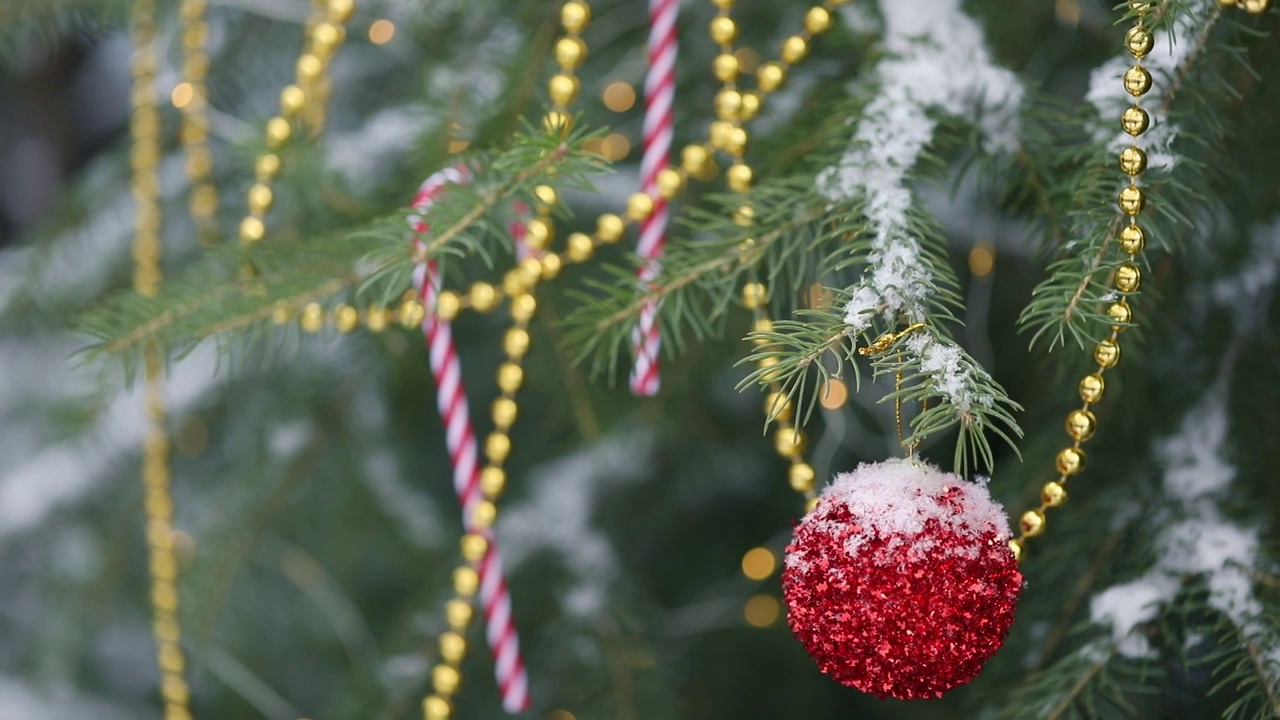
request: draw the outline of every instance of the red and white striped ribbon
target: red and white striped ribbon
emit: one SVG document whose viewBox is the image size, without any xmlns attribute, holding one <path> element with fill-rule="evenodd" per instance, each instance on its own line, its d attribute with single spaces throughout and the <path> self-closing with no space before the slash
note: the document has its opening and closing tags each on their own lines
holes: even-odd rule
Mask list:
<svg viewBox="0 0 1280 720">
<path fill-rule="evenodd" d="M 472 509 L 481 499 L 478 443 L 471 423 L 459 358 L 452 336 L 451 323 L 439 319 L 434 309 L 440 281 L 436 263 L 421 263 L 414 270 L 414 282 L 426 310 L 422 326 L 429 352 L 429 365 L 437 383 L 437 405 L 446 430 L 446 444 L 453 471 L 453 483 L 462 508 L 464 527 L 469 532 L 483 532 L 489 539 L 488 551 L 478 566 L 480 602 L 486 619 L 486 636 L 495 660 L 495 675 L 505 709 L 511 713 L 525 711 L 530 705 L 527 672 L 520 652 L 518 636 L 513 618 L 511 598 L 500 559 L 498 545 L 491 530 L 479 530 L 471 523 Z M 420 187 L 413 203 L 414 210 L 425 211 L 448 184 L 468 184 L 471 179 L 466 167 L 452 167 L 433 173 Z M 411 217 L 413 230 L 420 234 L 428 228 L 420 218 Z"/>
<path fill-rule="evenodd" d="M 639 271 L 639 280 L 645 285 L 657 277 L 668 221 L 668 202 L 659 195 L 657 184 L 658 173 L 669 166 L 669 154 L 672 143 L 675 69 L 678 48 L 676 26 L 679 4 L 678 0 L 649 0 L 650 32 L 648 38 L 648 63 L 645 84 L 645 113 L 643 123 L 643 153 L 641 161 L 641 190 L 654 199 L 654 211 L 642 222 L 637 250 L 640 257 L 646 261 Z M 660 385 L 659 364 L 661 341 L 656 320 L 657 304 L 650 302 L 643 307 L 632 335 L 635 359 L 630 384 L 632 392 L 637 395 L 650 396 L 657 394 Z"/>
</svg>

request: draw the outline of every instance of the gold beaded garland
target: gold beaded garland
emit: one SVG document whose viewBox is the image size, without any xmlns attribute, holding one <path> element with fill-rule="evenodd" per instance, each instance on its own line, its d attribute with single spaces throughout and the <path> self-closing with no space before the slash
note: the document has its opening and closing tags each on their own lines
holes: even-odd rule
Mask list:
<svg viewBox="0 0 1280 720">
<path fill-rule="evenodd" d="M 1043 533 L 1047 523 L 1045 510 L 1061 506 L 1067 499 L 1066 483 L 1068 478 L 1081 472 L 1085 464 L 1085 451 L 1079 446 L 1095 435 L 1097 422 L 1090 406 L 1102 399 L 1106 387 L 1104 372 L 1117 366 L 1122 354 L 1117 334 L 1132 323 L 1132 310 L 1125 298 L 1111 302 L 1106 311 L 1111 324 L 1111 335 L 1096 343 L 1092 354 L 1098 370 L 1082 377 L 1077 390 L 1084 407 L 1068 412 L 1064 428 L 1074 445 L 1061 449 L 1054 459 L 1059 478 L 1042 486 L 1040 507 L 1023 513 L 1019 521 L 1020 536 L 1010 541 L 1009 546 L 1017 559 L 1023 558 L 1027 539 Z M 1123 110 L 1120 123 L 1124 131 L 1135 138 L 1134 143 L 1119 153 L 1119 169 L 1130 178 L 1129 184 L 1120 190 L 1116 201 L 1124 223 L 1118 233 L 1118 243 L 1122 251 L 1133 258 L 1145 248 L 1145 234 L 1136 219 L 1145 207 L 1145 194 L 1137 184 L 1137 177 L 1147 169 L 1147 155 L 1136 145 L 1136 138 L 1150 128 L 1150 117 L 1142 107 L 1136 104 Z M 1136 99 L 1149 92 L 1152 82 L 1151 73 L 1141 65 L 1141 60 L 1152 50 L 1154 39 L 1145 25 L 1146 16 L 1151 10 L 1151 2 L 1131 0 L 1130 6 L 1138 15 L 1135 25 L 1126 32 L 1124 46 L 1137 62 L 1125 72 L 1122 81 L 1125 91 Z M 1137 293 L 1141 284 L 1141 271 L 1138 264 L 1130 260 L 1119 264 L 1112 274 L 1112 284 L 1116 291 L 1127 294 Z"/>
<path fill-rule="evenodd" d="M 164 360 L 160 346 L 149 343 L 144 350 L 144 408 L 147 425 L 143 443 L 141 474 L 144 493 L 153 634 L 164 713 L 167 720 L 190 720 L 189 690 L 184 676 L 185 664 L 178 613 L 177 561 L 174 548 L 172 481 L 169 462 L 170 442 L 165 427 L 168 415 L 165 401 Z M 131 149 L 131 191 L 137 208 L 133 252 L 135 263 L 133 279 L 134 291 L 149 298 L 157 294 L 162 277 L 161 260 L 159 174 L 161 131 L 155 82 L 156 74 L 154 0 L 139 0 L 132 5 L 130 20 L 133 47 L 131 63 L 133 112 L 130 119 Z M 191 19 L 192 7 L 183 6 L 183 18 L 188 24 L 189 45 L 203 45 L 203 14 Z"/>
</svg>

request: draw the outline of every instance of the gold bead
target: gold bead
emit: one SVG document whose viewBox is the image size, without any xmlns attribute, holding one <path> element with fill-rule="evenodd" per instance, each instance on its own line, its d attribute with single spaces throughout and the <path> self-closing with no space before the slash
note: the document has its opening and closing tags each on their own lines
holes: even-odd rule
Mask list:
<svg viewBox="0 0 1280 720">
<path fill-rule="evenodd" d="M 807 514 L 813 512 L 816 508 L 819 502 L 819 498 L 815 497 L 806 500 L 805 507 L 805 513 Z"/>
<path fill-rule="evenodd" d="M 709 27 L 710 35 L 714 42 L 722 46 L 731 43 L 736 39 L 738 30 L 736 24 L 731 18 L 724 16 L 719 16 L 712 20 Z"/>
<path fill-rule="evenodd" d="M 367 309 L 365 315 L 365 323 L 369 330 L 375 333 L 382 332 L 387 327 L 388 319 L 388 313 L 385 308 L 375 305 L 370 305 Z"/>
<path fill-rule="evenodd" d="M 446 603 L 445 613 L 447 622 L 452 629 L 460 632 L 465 630 L 471 621 L 473 614 L 473 609 L 470 603 L 465 600 L 455 598 Z"/>
<path fill-rule="evenodd" d="M 588 260 L 592 257 L 594 250 L 594 243 L 588 235 L 581 233 L 573 233 L 568 238 L 566 244 L 566 253 L 570 261 L 578 263 L 584 262 Z"/>
<path fill-rule="evenodd" d="M 1127 51 L 1134 57 L 1140 59 L 1148 55 L 1153 48 L 1154 44 L 1154 38 L 1151 32 L 1147 28 L 1140 26 L 1133 26 L 1126 33 L 1124 41 L 1124 45 Z"/>
<path fill-rule="evenodd" d="M 1121 119 L 1121 125 L 1123 130 L 1130 135 L 1135 137 L 1145 132 L 1149 127 L 1150 123 L 1150 119 L 1146 111 L 1140 107 L 1135 105 L 1128 108 L 1123 112 Z"/>
<path fill-rule="evenodd" d="M 1020 539 L 1011 539 L 1008 543 L 1008 547 L 1014 556 L 1015 562 L 1020 562 L 1023 556 L 1024 548 L 1024 542 Z"/>
<path fill-rule="evenodd" d="M 537 302 L 533 295 L 526 293 L 522 293 L 512 298 L 511 309 L 511 313 L 513 320 L 522 323 L 528 322 L 532 317 L 537 307 Z"/>
<path fill-rule="evenodd" d="M 452 716 L 452 706 L 447 699 L 436 695 L 430 695 L 423 702 L 423 706 L 424 720 L 449 720 Z"/>
<path fill-rule="evenodd" d="M 1055 466 L 1060 475 L 1069 476 L 1077 474 L 1083 470 L 1086 456 L 1083 449 L 1072 447 L 1068 447 L 1059 451 L 1055 459 Z"/>
<path fill-rule="evenodd" d="M 767 291 L 763 284 L 756 282 L 752 282 L 747 284 L 743 287 L 742 296 L 743 304 L 748 309 L 755 309 L 760 307 L 767 302 Z"/>
<path fill-rule="evenodd" d="M 500 397 L 494 400 L 491 409 L 492 418 L 497 429 L 505 431 L 511 427 L 517 417 L 518 411 L 517 403 L 513 399 L 505 397 Z"/>
<path fill-rule="evenodd" d="M 712 0 L 713 3 L 717 8 L 725 10 L 731 9 L 734 6 L 735 0 Z"/>
<path fill-rule="evenodd" d="M 338 304 L 334 310 L 334 324 L 338 331 L 345 334 L 351 332 L 358 326 L 359 320 L 359 313 L 355 308 L 347 304 Z"/>
<path fill-rule="evenodd" d="M 566 2 L 561 11 L 561 22 L 564 29 L 571 33 L 579 34 L 585 29 L 591 18 L 591 12 L 588 4 L 576 1 Z"/>
<path fill-rule="evenodd" d="M 807 444 L 805 431 L 796 428 L 786 427 L 779 427 L 775 433 L 775 449 L 778 454 L 784 457 L 797 457 L 803 454 Z"/>
<path fill-rule="evenodd" d="M 1022 515 L 1019 522 L 1019 527 L 1023 535 L 1027 537 L 1035 537 L 1043 533 L 1047 523 L 1044 513 L 1038 510 L 1029 510 Z"/>
<path fill-rule="evenodd" d="M 724 120 L 717 120 L 710 123 L 708 135 L 710 145 L 715 148 L 720 149 L 724 149 L 728 142 L 728 136 L 734 127 L 731 122 Z"/>
<path fill-rule="evenodd" d="M 1108 307 L 1107 314 L 1114 324 L 1113 327 L 1117 329 L 1122 329 L 1130 324 L 1132 319 L 1132 312 L 1131 307 L 1125 302 L 1122 301 L 1113 303 Z"/>
<path fill-rule="evenodd" d="M 571 117 L 566 113 L 554 110 L 548 112 L 543 119 L 543 127 L 546 132 L 551 133 L 558 133 L 562 134 L 568 131 L 571 125 Z"/>
<path fill-rule="evenodd" d="M 529 333 L 524 328 L 514 327 L 507 330 L 504 336 L 503 343 L 503 349 L 509 358 L 516 359 L 523 357 L 528 350 L 530 343 L 530 338 Z"/>
<path fill-rule="evenodd" d="M 731 89 L 722 89 L 716 95 L 714 101 L 717 117 L 723 120 L 733 120 L 738 118 L 742 103 L 741 95 L 738 91 Z"/>
<path fill-rule="evenodd" d="M 1145 198 L 1141 189 L 1133 185 L 1123 187 L 1119 194 L 1117 200 L 1118 207 L 1127 215 L 1134 216 L 1140 214 L 1145 204 Z"/>
<path fill-rule="evenodd" d="M 767 417 L 781 421 L 786 421 L 790 419 L 792 415 L 792 405 L 789 396 L 781 392 L 771 392 L 766 397 L 764 403 L 764 411 Z"/>
<path fill-rule="evenodd" d="M 472 308 L 480 312 L 488 312 L 492 310 L 497 306 L 499 298 L 496 288 L 491 284 L 484 282 L 477 282 L 469 289 L 469 297 Z"/>
<path fill-rule="evenodd" d="M 792 464 L 789 469 L 788 474 L 789 485 L 794 491 L 803 493 L 808 492 L 813 489 L 816 475 L 814 469 L 807 463 L 800 462 Z"/>
<path fill-rule="evenodd" d="M 212 166 L 212 152 L 206 147 L 196 147 L 187 149 L 186 168 L 186 172 L 189 177 L 204 177 L 210 173 Z"/>
<path fill-rule="evenodd" d="M 1141 281 L 1141 272 L 1139 267 L 1135 263 L 1128 262 L 1122 264 L 1116 268 L 1114 278 L 1114 283 L 1117 290 L 1126 293 L 1132 293 L 1138 291 Z"/>
<path fill-rule="evenodd" d="M 654 201 L 648 194 L 641 192 L 631 194 L 628 199 L 626 207 L 626 213 L 629 219 L 637 222 L 641 222 L 650 216 L 654 210 Z"/>
<path fill-rule="evenodd" d="M 275 149 L 279 148 L 289 141 L 292 133 L 292 127 L 290 122 L 283 117 L 277 116 L 268 121 L 266 128 L 266 139 L 268 147 Z"/>
<path fill-rule="evenodd" d="M 554 227 L 549 221 L 543 218 L 532 218 L 526 226 L 525 242 L 531 249 L 538 250 L 545 250 L 550 244 L 554 236 Z"/>
<path fill-rule="evenodd" d="M 450 696 L 456 693 L 459 687 L 461 678 L 458 669 L 446 664 L 441 664 L 434 667 L 431 672 L 433 688 L 441 696 Z"/>
<path fill-rule="evenodd" d="M 767 93 L 775 91 L 782 83 L 785 78 L 785 68 L 777 62 L 769 62 L 760 66 L 757 70 L 757 84 L 760 90 Z"/>
<path fill-rule="evenodd" d="M 739 114 L 741 120 L 748 121 L 754 119 L 757 115 L 761 106 L 761 97 L 759 93 L 755 92 L 744 92 L 742 95 L 742 105 Z"/>
<path fill-rule="evenodd" d="M 823 33 L 831 27 L 831 17 L 829 11 L 825 8 L 820 6 L 816 6 L 809 9 L 805 16 L 804 23 L 805 29 L 810 33 L 815 35 Z"/>
<path fill-rule="evenodd" d="M 1139 65 L 1136 65 L 1129 68 L 1125 73 L 1123 77 L 1123 82 L 1125 90 L 1132 96 L 1137 97 L 1142 96 L 1150 90 L 1152 83 L 1152 76 L 1145 68 Z"/>
<path fill-rule="evenodd" d="M 298 79 L 303 83 L 312 83 L 320 76 L 323 71 L 323 64 L 319 57 L 311 53 L 304 53 L 297 61 L 296 71 Z"/>
<path fill-rule="evenodd" d="M 540 185 L 535 188 L 534 193 L 539 202 L 546 207 L 549 208 L 556 205 L 558 201 L 558 196 L 556 191 L 552 186 L 546 185 Z"/>
<path fill-rule="evenodd" d="M 725 83 L 732 82 L 736 79 L 739 71 L 739 64 L 736 56 L 730 53 L 722 53 L 713 60 L 713 73 L 718 80 Z"/>
<path fill-rule="evenodd" d="M 753 225 L 755 220 L 755 212 L 752 207 L 744 205 L 738 208 L 733 215 L 733 219 L 736 224 L 742 227 L 749 227 Z"/>
<path fill-rule="evenodd" d="M 1058 507 L 1065 503 L 1067 499 L 1067 492 L 1065 488 L 1061 483 L 1055 481 L 1051 481 L 1042 486 L 1041 501 L 1046 507 Z"/>
<path fill-rule="evenodd" d="M 757 360 L 757 366 L 762 370 L 768 370 L 778 365 L 780 361 L 777 356 L 770 355 L 761 358 Z M 776 369 L 769 372 L 762 372 L 759 377 L 766 382 L 771 382 L 776 380 L 778 373 Z"/>
<path fill-rule="evenodd" d="M 550 253 L 540 258 L 541 272 L 542 276 L 549 279 L 556 277 L 562 268 L 562 262 L 561 258 L 558 254 Z"/>
<path fill-rule="evenodd" d="M 766 317 L 758 318 L 753 324 L 752 329 L 753 333 L 767 333 L 773 331 L 773 325 L 771 320 Z M 767 339 L 755 338 L 755 344 L 760 345 L 766 345 L 771 342 Z"/>
<path fill-rule="evenodd" d="M 740 192 L 744 192 L 750 189 L 752 178 L 752 171 L 750 167 L 741 163 L 730 166 L 726 172 L 726 178 L 731 189 Z"/>
<path fill-rule="evenodd" d="M 671 168 L 664 168 L 658 172 L 656 179 L 656 183 L 659 196 L 665 199 L 670 200 L 678 196 L 684 186 L 684 178 L 678 171 Z"/>
<path fill-rule="evenodd" d="M 1080 396 L 1083 401 L 1090 404 L 1099 402 L 1105 391 L 1105 382 L 1102 375 L 1095 373 L 1084 376 L 1081 380 L 1078 387 Z"/>
<path fill-rule="evenodd" d="M 436 297 L 435 308 L 437 317 L 445 322 L 455 320 L 461 309 L 461 297 L 455 292 L 446 290 L 439 293 Z"/>
<path fill-rule="evenodd" d="M 489 544 L 486 537 L 478 533 L 468 532 L 461 537 L 460 544 L 461 553 L 464 559 L 471 563 L 479 563 L 484 557 L 488 550 Z"/>
<path fill-rule="evenodd" d="M 491 499 L 496 498 L 501 495 L 505 488 L 506 480 L 506 475 L 505 471 L 498 467 L 492 466 L 487 466 L 481 471 L 480 484 L 481 490 L 484 496 Z"/>
<path fill-rule="evenodd" d="M 502 463 L 509 455 L 511 447 L 510 437 L 504 433 L 499 432 L 489 433 L 485 443 L 485 453 L 490 462 L 497 463 Z"/>
<path fill-rule="evenodd" d="M 279 156 L 273 153 L 266 153 L 259 156 L 255 163 L 255 175 L 258 180 L 264 182 L 275 178 L 278 174 L 281 168 L 281 164 Z"/>
<path fill-rule="evenodd" d="M 479 581 L 478 574 L 473 568 L 464 566 L 455 568 L 452 578 L 454 591 L 460 596 L 468 597 L 474 595 L 478 589 Z"/>
<path fill-rule="evenodd" d="M 707 171 L 711 158 L 706 148 L 700 145 L 688 145 L 683 148 L 681 152 L 681 166 L 687 173 L 696 177 L 702 177 Z"/>
<path fill-rule="evenodd" d="M 745 152 L 747 141 L 747 133 L 745 129 L 739 126 L 731 126 L 725 135 L 723 149 L 727 152 L 736 157 L 741 157 Z"/>
<path fill-rule="evenodd" d="M 782 46 L 781 55 L 782 60 L 789 64 L 796 64 L 808 54 L 808 42 L 804 37 L 797 35 L 793 35 L 785 40 Z"/>
<path fill-rule="evenodd" d="M 1269 7 L 1270 0 L 1240 0 L 1240 4 L 1248 14 L 1260 15 L 1266 12 Z"/>
<path fill-rule="evenodd" d="M 1096 419 L 1091 411 L 1078 409 L 1070 412 L 1067 416 L 1065 423 L 1066 432 L 1073 439 L 1080 442 L 1088 441 L 1094 434 L 1096 429 Z"/>
<path fill-rule="evenodd" d="M 247 199 L 250 210 L 255 214 L 260 215 L 265 213 L 273 205 L 273 193 L 270 187 L 262 183 L 257 183 L 250 188 Z"/>
<path fill-rule="evenodd" d="M 565 107 L 573 103 L 578 94 L 580 86 L 578 79 L 574 76 L 563 74 L 556 74 L 550 80 L 548 84 L 549 93 L 552 100 L 557 106 Z"/>
<path fill-rule="evenodd" d="M 307 304 L 300 315 L 300 326 L 305 332 L 312 333 L 318 332 L 323 328 L 324 318 L 323 310 L 318 303 L 313 302 Z"/>
<path fill-rule="evenodd" d="M 598 219 L 596 233 L 602 243 L 613 243 L 618 241 L 622 237 L 625 230 L 625 224 L 621 217 L 610 213 L 602 214 Z"/>
<path fill-rule="evenodd" d="M 296 115 L 305 107 L 306 99 L 306 94 L 299 86 L 290 84 L 281 91 L 280 98 L 280 106 L 282 114 L 290 117 Z"/>
<path fill-rule="evenodd" d="M 1139 148 L 1130 146 L 1123 149 L 1120 154 L 1119 159 L 1120 170 L 1131 176 L 1135 176 L 1140 174 L 1146 170 L 1147 164 L 1147 157 L 1145 152 Z"/>
<path fill-rule="evenodd" d="M 239 234 L 240 240 L 245 243 L 252 243 L 260 241 L 264 237 L 265 231 L 265 227 L 261 219 L 251 216 L 243 219 L 240 225 Z"/>
<path fill-rule="evenodd" d="M 564 37 L 557 41 L 555 48 L 555 56 L 557 64 L 564 70 L 571 71 L 578 69 L 586 59 L 588 50 L 585 42 L 579 38 L 573 37 Z"/>
<path fill-rule="evenodd" d="M 1108 339 L 1103 339 L 1094 349 L 1094 358 L 1100 367 L 1107 369 L 1113 368 L 1118 364 L 1121 353 L 1120 346 L 1114 340 Z"/>
<path fill-rule="evenodd" d="M 481 529 L 488 529 L 492 527 L 496 520 L 497 512 L 496 506 L 492 502 L 485 500 L 481 500 L 474 505 L 472 510 L 471 519 L 474 526 Z"/>
<path fill-rule="evenodd" d="M 331 20 L 338 23 L 346 23 L 353 15 L 355 8 L 355 4 L 354 0 L 328 0 L 328 9 Z"/>
<path fill-rule="evenodd" d="M 525 282 L 525 273 L 521 264 L 505 273 L 502 282 L 503 291 L 508 295 L 514 295 L 525 292 L 531 285 Z"/>
<path fill-rule="evenodd" d="M 425 316 L 425 306 L 416 298 L 412 298 L 401 303 L 397 309 L 397 318 L 402 327 L 406 329 L 411 329 L 420 326 Z"/>
<path fill-rule="evenodd" d="M 442 659 L 446 662 L 457 666 L 465 657 L 467 647 L 467 643 L 465 637 L 458 633 L 453 631 L 447 631 L 440 636 L 439 641 L 440 652 Z"/>
<path fill-rule="evenodd" d="M 1142 252 L 1145 246 L 1145 233 L 1137 224 L 1130 224 L 1121 229 L 1120 235 L 1120 246 L 1123 251 L 1131 255 L 1135 255 Z"/>
<path fill-rule="evenodd" d="M 535 257 L 529 257 L 520 262 L 519 271 L 521 282 L 525 289 L 530 289 L 534 287 L 542 276 L 543 266 L 540 260 Z"/>
</svg>

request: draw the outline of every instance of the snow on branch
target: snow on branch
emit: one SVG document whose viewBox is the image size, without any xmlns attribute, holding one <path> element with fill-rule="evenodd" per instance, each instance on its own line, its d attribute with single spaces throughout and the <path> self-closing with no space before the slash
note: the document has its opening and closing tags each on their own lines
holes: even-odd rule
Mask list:
<svg viewBox="0 0 1280 720">
<path fill-rule="evenodd" d="M 865 108 L 850 145 L 837 164 L 818 174 L 818 189 L 832 201 L 862 200 L 873 237 L 865 275 L 852 289 L 845 320 L 858 332 L 868 330 L 877 314 L 892 323 L 904 315 L 912 322 L 925 320 L 931 289 L 936 285 L 929 265 L 921 261 L 924 249 L 909 220 L 914 198 L 906 177 L 933 138 L 938 122 L 936 112 L 975 121 L 989 151 L 1008 151 L 1017 145 L 1018 111 L 1024 92 L 1013 73 L 993 65 L 980 26 L 961 11 L 959 0 L 922 0 L 908 4 L 883 0 L 880 5 L 884 21 L 884 46 L 890 56 L 879 63 L 873 77 L 879 93 Z"/>
</svg>

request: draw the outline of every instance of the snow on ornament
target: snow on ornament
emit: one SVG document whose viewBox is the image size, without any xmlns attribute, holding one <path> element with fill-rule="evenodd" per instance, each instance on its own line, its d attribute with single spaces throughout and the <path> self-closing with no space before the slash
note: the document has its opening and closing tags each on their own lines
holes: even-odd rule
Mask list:
<svg viewBox="0 0 1280 720">
<path fill-rule="evenodd" d="M 882 698 L 914 699 L 935 697 L 976 677 L 985 661 L 1004 643 L 1024 579 L 1007 544 L 1011 534 L 1003 508 L 991 499 L 984 484 L 969 482 L 917 460 L 896 459 L 867 465 L 837 476 L 808 515 L 801 520 L 787 549 L 782 578 L 790 628 L 824 672 L 841 683 Z"/>
</svg>

